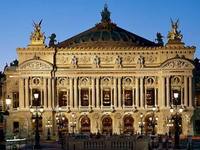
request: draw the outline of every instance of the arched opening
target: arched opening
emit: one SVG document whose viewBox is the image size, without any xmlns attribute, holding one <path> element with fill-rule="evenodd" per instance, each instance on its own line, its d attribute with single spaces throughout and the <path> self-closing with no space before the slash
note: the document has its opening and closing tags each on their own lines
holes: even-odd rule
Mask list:
<svg viewBox="0 0 200 150">
<path fill-rule="evenodd" d="M 181 135 L 182 131 L 182 117 L 179 115 L 172 115 L 170 120 L 168 120 L 172 123 L 171 124 L 169 127 L 169 134 L 172 135 L 170 134 L 174 135 L 176 130 L 178 129 L 176 128 L 175 130 L 175 126 L 178 125 L 179 127 L 179 132 Z"/>
<path fill-rule="evenodd" d="M 60 115 L 56 117 L 57 122 L 58 132 L 60 134 L 64 134 L 68 133 L 68 124 L 69 124 L 68 120 L 65 115 Z"/>
<path fill-rule="evenodd" d="M 155 116 L 156 115 L 152 113 L 152 114 L 147 115 L 144 120 L 145 124 L 144 126 L 144 130 L 146 134 L 156 134 L 157 132 L 157 126 L 156 128 L 157 124 L 157 117 Z"/>
<path fill-rule="evenodd" d="M 80 129 L 81 133 L 90 133 L 90 120 L 88 116 L 84 116 L 82 117 L 80 123 L 81 121 L 81 128 Z"/>
<path fill-rule="evenodd" d="M 133 126 L 134 120 L 132 116 L 130 115 L 125 115 L 123 119 L 124 127 L 124 133 L 127 134 L 133 134 L 134 133 L 134 129 Z"/>
<path fill-rule="evenodd" d="M 105 134 L 112 134 L 112 120 L 110 116 L 107 116 L 103 118 L 102 121 L 102 133 Z"/>
</svg>

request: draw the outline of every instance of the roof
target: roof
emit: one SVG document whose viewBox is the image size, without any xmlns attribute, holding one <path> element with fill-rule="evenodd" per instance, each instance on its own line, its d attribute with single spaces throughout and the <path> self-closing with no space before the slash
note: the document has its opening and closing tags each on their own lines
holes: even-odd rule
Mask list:
<svg viewBox="0 0 200 150">
<path fill-rule="evenodd" d="M 75 36 L 61 42 L 57 44 L 57 47 L 63 48 L 68 47 L 70 48 L 75 47 L 110 47 L 114 46 L 123 47 L 129 46 L 127 47 L 134 46 L 132 47 L 141 46 L 147 46 L 151 47 L 153 46 L 157 46 L 159 45 L 155 43 L 137 35 L 121 28 L 116 25 L 117 24 L 112 23 L 110 17 L 110 13 L 108 10 L 107 6 L 105 6 L 103 11 L 101 13 L 102 18 L 100 23 L 97 24 L 93 27 Z"/>
</svg>

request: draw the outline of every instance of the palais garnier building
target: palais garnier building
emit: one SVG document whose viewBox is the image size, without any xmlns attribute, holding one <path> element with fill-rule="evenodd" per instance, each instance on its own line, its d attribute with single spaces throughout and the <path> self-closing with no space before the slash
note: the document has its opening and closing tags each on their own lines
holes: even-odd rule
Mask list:
<svg viewBox="0 0 200 150">
<path fill-rule="evenodd" d="M 17 48 L 17 60 L 5 67 L 4 72 L 5 75 L 2 81 L 2 94 L 1 98 L 4 102 L 7 97 L 11 97 L 11 104 L 9 107 L 9 115 L 7 119 L 7 135 L 17 134 L 23 136 L 30 136 L 35 130 L 36 107 L 39 112 L 39 129 L 41 136 L 46 137 L 48 129 L 52 136 L 57 136 L 59 132 L 66 133 L 92 133 L 113 134 L 131 134 L 140 133 L 143 125 L 143 132 L 149 134 L 154 130 L 156 134 L 174 133 L 173 115 L 179 115 L 179 125 L 181 128 L 181 135 L 195 134 L 199 134 L 200 118 L 196 106 L 200 105 L 197 87 L 194 78 L 194 73 L 198 74 L 195 68 L 194 58 L 195 46 L 185 46 L 179 27 L 179 21 L 171 21 L 169 32 L 167 36 L 167 42 L 163 43 L 163 36 L 157 32 L 156 42 L 151 41 L 118 26 L 111 21 L 109 9 L 105 6 L 101 13 L 101 21 L 91 28 L 81 33 L 61 42 L 56 42 L 56 34 L 53 33 L 50 37 L 49 44 L 45 45 L 45 36 L 42 30 L 42 22 L 34 23 L 33 30 L 30 36 L 30 42 L 26 48 Z M 152 126 L 152 121 L 155 121 L 155 127 Z M 172 112 L 170 112 L 171 108 L 177 108 Z"/>
</svg>

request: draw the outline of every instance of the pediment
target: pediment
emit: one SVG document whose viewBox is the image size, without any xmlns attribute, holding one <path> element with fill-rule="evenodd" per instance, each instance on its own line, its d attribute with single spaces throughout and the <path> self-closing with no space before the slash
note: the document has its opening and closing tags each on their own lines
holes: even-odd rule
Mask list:
<svg viewBox="0 0 200 150">
<path fill-rule="evenodd" d="M 194 69 L 194 65 L 189 61 L 185 59 L 179 58 L 176 58 L 168 60 L 161 65 L 161 68 L 166 69 L 176 69 L 180 70 L 181 68 L 181 70 L 188 69 Z"/>
<path fill-rule="evenodd" d="M 43 60 L 39 59 L 34 59 L 26 61 L 19 65 L 19 70 L 32 70 L 39 71 L 43 70 L 44 72 L 44 70 L 48 71 L 53 69 L 53 68 L 52 64 Z"/>
</svg>

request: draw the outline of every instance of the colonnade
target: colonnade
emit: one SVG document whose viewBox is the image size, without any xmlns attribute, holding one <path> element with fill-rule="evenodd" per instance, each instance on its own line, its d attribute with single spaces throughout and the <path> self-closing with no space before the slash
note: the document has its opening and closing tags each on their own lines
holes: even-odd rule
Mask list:
<svg viewBox="0 0 200 150">
<path fill-rule="evenodd" d="M 50 109 L 55 107 L 58 103 L 57 89 L 56 82 L 55 78 L 50 78 L 46 77 L 40 78 L 42 79 L 41 86 L 37 85 L 31 85 L 31 78 L 25 77 L 27 78 L 20 78 L 19 85 L 19 90 L 20 108 L 28 109 L 32 102 L 33 97 L 32 89 L 36 88 L 41 91 L 41 102 L 45 109 Z M 162 76 L 157 78 L 160 85 L 154 85 L 155 95 L 154 94 L 155 100 L 155 105 L 157 105 L 161 108 L 168 107 L 166 108 L 170 108 L 171 90 L 170 76 Z M 129 85 L 129 89 L 131 89 L 133 94 L 132 96 L 133 100 L 132 106 L 126 108 L 132 109 L 137 108 L 146 109 L 145 92 L 147 88 L 145 84 L 144 76 L 133 77 L 135 81 L 133 85 Z M 123 100 L 124 100 L 123 91 L 127 86 L 123 88 L 122 81 L 123 77 L 112 77 L 113 82 L 106 88 L 111 88 L 111 104 L 110 108 L 121 109 L 126 109 Z M 89 88 L 90 94 L 91 94 L 89 102 L 89 107 L 97 109 L 101 109 L 108 108 L 110 107 L 104 107 L 103 104 L 102 91 L 104 87 L 101 84 L 101 77 L 91 77 L 91 85 Z M 69 77 L 69 84 L 64 88 L 69 89 L 69 99 L 67 103 L 70 109 L 80 109 L 80 98 L 78 81 L 79 77 Z M 183 95 L 181 100 L 181 104 L 188 107 L 192 107 L 192 76 L 184 76 L 184 87 L 181 91 L 181 95 Z"/>
</svg>

